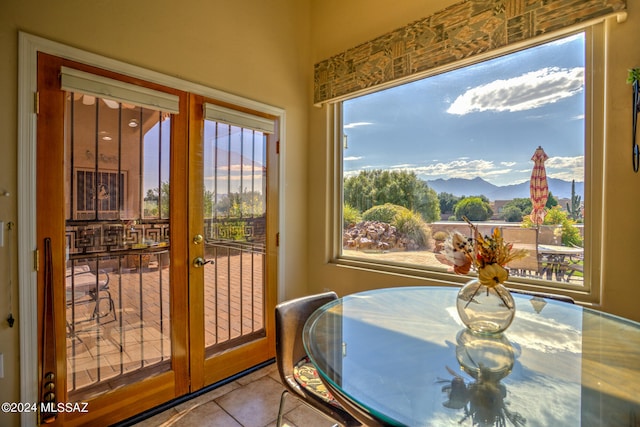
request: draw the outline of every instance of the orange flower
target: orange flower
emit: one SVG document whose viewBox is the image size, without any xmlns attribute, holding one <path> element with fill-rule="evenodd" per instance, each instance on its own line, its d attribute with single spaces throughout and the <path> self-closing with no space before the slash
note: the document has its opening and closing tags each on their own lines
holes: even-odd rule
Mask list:
<svg viewBox="0 0 640 427">
<path fill-rule="evenodd" d="M 481 284 L 490 288 L 497 286 L 499 284 L 504 283 L 508 279 L 509 275 L 508 270 L 496 263 L 487 264 L 483 267 L 478 269 L 478 279 Z"/>
</svg>

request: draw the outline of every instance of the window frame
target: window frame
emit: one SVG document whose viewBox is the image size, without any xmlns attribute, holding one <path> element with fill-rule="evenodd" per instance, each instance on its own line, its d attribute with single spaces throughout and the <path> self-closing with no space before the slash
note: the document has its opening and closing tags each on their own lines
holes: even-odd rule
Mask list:
<svg viewBox="0 0 640 427">
<path fill-rule="evenodd" d="M 343 162 L 343 102 L 358 97 L 483 62 L 582 32 L 585 34 L 585 165 L 584 192 L 586 217 L 584 223 L 584 252 L 585 264 L 583 285 L 573 285 L 563 282 L 539 281 L 531 283 L 519 278 L 509 278 L 507 286 L 526 290 L 548 292 L 567 295 L 584 305 L 596 305 L 600 303 L 601 297 L 603 204 L 605 107 L 604 97 L 605 31 L 606 22 L 602 21 L 585 25 L 581 25 L 538 38 L 479 55 L 403 79 L 338 98 L 327 104 L 327 116 L 330 164 L 328 168 L 333 199 L 328 213 L 330 220 L 329 263 L 382 274 L 401 275 L 407 277 L 427 281 L 429 285 L 442 285 L 461 284 L 467 282 L 471 277 L 414 265 L 372 260 L 344 255 L 342 251 L 343 217 L 343 181 L 344 177 Z"/>
</svg>

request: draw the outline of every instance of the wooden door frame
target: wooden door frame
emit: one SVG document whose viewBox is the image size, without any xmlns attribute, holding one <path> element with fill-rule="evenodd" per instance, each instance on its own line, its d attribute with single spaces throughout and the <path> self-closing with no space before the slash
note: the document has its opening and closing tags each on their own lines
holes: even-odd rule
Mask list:
<svg viewBox="0 0 640 427">
<path fill-rule="evenodd" d="M 276 136 L 279 142 L 278 177 L 277 189 L 278 197 L 278 217 L 274 219 L 276 225 L 271 232 L 280 232 L 280 245 L 270 256 L 277 256 L 277 270 L 269 273 L 269 280 L 276 285 L 267 299 L 267 314 L 284 293 L 284 286 L 280 272 L 285 270 L 284 217 L 285 195 L 284 191 L 285 164 L 285 111 L 279 108 L 122 62 L 26 33 L 19 32 L 18 113 L 18 172 L 18 216 L 21 220 L 18 229 L 18 254 L 20 329 L 20 402 L 38 402 L 38 343 L 37 276 L 34 252 L 38 246 L 36 231 L 36 162 L 37 130 L 36 99 L 37 89 L 37 55 L 41 52 L 83 63 L 107 70 L 203 96 L 255 111 L 260 111 L 277 118 L 279 124 Z M 37 415 L 32 412 L 21 415 L 21 426 L 36 426 Z M 266 315 L 266 327 L 273 332 L 273 316 Z"/>
</svg>

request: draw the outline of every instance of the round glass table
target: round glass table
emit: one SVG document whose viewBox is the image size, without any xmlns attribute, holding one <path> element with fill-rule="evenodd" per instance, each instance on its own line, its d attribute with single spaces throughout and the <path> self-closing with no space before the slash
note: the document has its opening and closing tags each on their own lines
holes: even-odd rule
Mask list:
<svg viewBox="0 0 640 427">
<path fill-rule="evenodd" d="M 384 425 L 412 426 L 640 426 L 640 324 L 635 322 L 571 304 L 532 296 L 513 294 L 517 307 L 516 316 L 511 326 L 501 336 L 476 336 L 467 331 L 459 320 L 455 305 L 458 288 L 436 287 L 403 287 L 375 290 L 349 295 L 321 307 L 306 322 L 303 334 L 305 349 L 331 391 Z"/>
</svg>

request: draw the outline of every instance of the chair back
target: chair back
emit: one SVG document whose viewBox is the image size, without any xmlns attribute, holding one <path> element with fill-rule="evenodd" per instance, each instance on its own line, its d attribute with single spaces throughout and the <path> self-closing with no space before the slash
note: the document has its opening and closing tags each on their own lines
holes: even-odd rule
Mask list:
<svg viewBox="0 0 640 427">
<path fill-rule="evenodd" d="M 307 296 L 283 302 L 277 305 L 275 309 L 276 343 L 276 361 L 279 373 L 283 383 L 293 389 L 298 395 L 303 395 L 293 377 L 293 371 L 294 365 L 307 355 L 303 345 L 302 336 L 304 325 L 306 321 L 314 311 L 323 305 L 338 298 L 336 292 L 326 292 L 324 293 Z"/>
<path fill-rule="evenodd" d="M 512 243 L 515 249 L 523 249 L 527 252 L 527 256 L 512 261 L 507 264 L 507 267 L 518 270 L 527 270 L 539 273 L 540 267 L 538 252 L 538 228 L 506 227 L 501 229 L 501 234 L 505 242 Z"/>
</svg>

